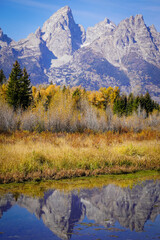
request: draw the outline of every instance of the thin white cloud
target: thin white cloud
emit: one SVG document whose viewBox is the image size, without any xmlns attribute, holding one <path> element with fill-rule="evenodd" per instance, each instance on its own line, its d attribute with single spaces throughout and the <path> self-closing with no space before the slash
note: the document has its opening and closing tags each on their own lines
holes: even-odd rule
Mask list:
<svg viewBox="0 0 160 240">
<path fill-rule="evenodd" d="M 8 1 L 12 2 L 26 6 L 38 8 L 45 9 L 49 10 L 54 9 L 56 10 L 58 6 L 57 6 L 53 4 L 42 3 L 37 1 L 31 0 L 10 0 Z"/>
</svg>

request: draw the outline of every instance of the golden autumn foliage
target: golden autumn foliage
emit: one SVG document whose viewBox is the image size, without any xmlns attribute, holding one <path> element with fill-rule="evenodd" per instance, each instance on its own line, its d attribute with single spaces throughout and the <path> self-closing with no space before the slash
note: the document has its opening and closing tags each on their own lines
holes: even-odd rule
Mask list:
<svg viewBox="0 0 160 240">
<path fill-rule="evenodd" d="M 5 96 L 7 85 L 3 84 L 0 88 L 0 131 L 10 131 L 21 130 L 36 131 L 40 132 L 44 131 L 59 132 L 67 131 L 68 132 L 83 132 L 87 131 L 100 132 L 111 131 L 115 132 L 132 131 L 138 132 L 149 128 L 154 129 L 158 129 L 160 125 L 160 110 L 154 108 L 147 118 L 144 109 L 138 108 L 138 110 L 134 109 L 133 104 L 124 110 L 123 108 L 127 98 L 120 97 L 120 91 L 118 87 L 114 87 L 102 88 L 98 91 L 87 91 L 80 86 L 76 87 L 61 87 L 53 84 L 49 85 L 45 84 L 34 86 L 32 88 L 32 103 L 28 109 L 24 111 L 20 109 L 14 112 L 12 108 L 6 103 Z M 115 114 L 115 102 L 117 109 L 121 106 L 121 115 Z M 128 96 L 128 104 L 132 102 L 133 95 Z M 126 114 L 127 111 L 132 114 Z M 125 114 L 122 114 L 123 110 Z"/>
<path fill-rule="evenodd" d="M 119 96 L 120 91 L 118 87 L 112 88 L 113 87 L 106 88 L 102 88 L 98 91 L 85 91 L 81 86 L 77 87 L 69 88 L 64 88 L 64 86 L 61 90 L 60 86 L 52 85 L 50 85 L 45 87 L 39 86 L 38 88 L 34 87 L 36 86 L 32 87 L 33 97 L 36 102 L 38 98 L 44 100 L 48 97 L 49 97 L 53 98 L 56 93 L 60 94 L 62 93 L 63 94 L 72 95 L 75 102 L 79 100 L 81 98 L 87 98 L 88 101 L 93 105 L 103 109 L 107 106 L 105 105 L 113 105 L 113 103 L 117 96 Z"/>
</svg>

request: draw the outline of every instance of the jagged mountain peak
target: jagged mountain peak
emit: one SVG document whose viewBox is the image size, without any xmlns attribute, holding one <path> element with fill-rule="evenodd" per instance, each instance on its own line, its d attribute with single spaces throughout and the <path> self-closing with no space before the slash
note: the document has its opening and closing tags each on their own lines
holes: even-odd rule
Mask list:
<svg viewBox="0 0 160 240">
<path fill-rule="evenodd" d="M 137 14 L 134 18 L 134 22 L 137 27 L 145 27 L 143 26 L 147 27 L 146 26 L 143 15 L 141 14 Z"/>
<path fill-rule="evenodd" d="M 134 18 L 137 20 L 141 20 L 144 21 L 144 18 L 142 14 L 136 14 Z"/>
<path fill-rule="evenodd" d="M 72 13 L 71 9 L 67 6 L 65 6 L 52 15 L 44 24 L 42 28 L 42 37 L 50 51 L 57 57 L 61 57 L 65 55 L 71 55 L 75 50 L 79 49 L 85 38 L 85 31 L 83 27 L 75 23 Z"/>
<path fill-rule="evenodd" d="M 157 31 L 154 24 L 152 24 L 149 28 L 150 30 L 157 33 Z"/>
<path fill-rule="evenodd" d="M 0 28 L 0 66 L 8 77 L 15 60 L 19 60 L 22 66 L 26 66 L 31 78 L 32 82 L 37 83 L 51 81 L 55 83 L 71 84 L 71 86 L 80 85 L 88 89 L 98 89 L 99 87 L 118 86 L 124 91 L 130 92 L 143 93 L 148 90 L 153 98 L 160 102 L 160 84 L 159 80 L 160 72 L 160 33 L 157 32 L 154 26 L 147 27 L 144 20 L 143 15 L 139 14 L 130 17 L 120 22 L 117 27 L 108 17 L 94 26 L 88 28 L 86 33 L 83 27 L 75 23 L 70 7 L 65 6 L 52 15 L 44 24 L 42 28 L 38 28 L 35 33 L 30 34 L 27 38 L 22 40 L 17 43 L 8 38 Z"/>
<path fill-rule="evenodd" d="M 72 11 L 70 7 L 66 5 L 66 6 L 63 7 L 56 12 L 56 14 L 60 14 L 64 15 L 67 14 L 72 13 Z"/>
<path fill-rule="evenodd" d="M 107 18 L 104 19 L 104 20 L 98 23 L 94 26 L 93 27 L 89 27 L 87 30 L 86 36 L 86 40 L 85 44 L 87 44 L 91 43 L 102 35 L 106 33 L 111 33 L 116 27 L 116 25 L 111 21 Z"/>
<path fill-rule="evenodd" d="M 73 19 L 73 16 L 71 8 L 68 6 L 64 6 L 66 7 L 63 7 L 56 12 L 51 15 L 51 17 L 44 23 L 43 27 L 43 29 L 45 25 L 52 22 L 53 20 L 53 22 L 58 21 L 62 21 L 62 19 L 66 19 L 65 20 L 69 18 L 69 19 Z"/>
<path fill-rule="evenodd" d="M 68 20 L 72 21 L 70 20 L 74 21 L 73 17 L 72 12 L 69 6 L 64 6 L 66 7 L 63 7 L 56 12 L 45 22 L 43 26 L 42 31 L 46 31 L 45 30 L 47 27 L 47 25 L 55 24 L 55 22 L 61 22 L 63 25 L 65 21 L 65 24 L 68 24 Z"/>
<path fill-rule="evenodd" d="M 111 20 L 106 17 L 104 20 L 105 21 L 101 21 L 107 24 L 114 24 L 112 25 L 116 26 Z"/>
<path fill-rule="evenodd" d="M 143 16 L 142 14 L 138 14 L 135 16 L 130 16 L 130 17 L 123 20 L 117 25 L 119 26 L 126 25 L 127 27 L 132 26 L 140 27 L 145 25 L 146 27 Z"/>
<path fill-rule="evenodd" d="M 11 43 L 13 40 L 7 36 L 7 35 L 3 33 L 2 29 L 0 27 L 0 41 L 1 41 L 7 44 L 7 45 Z"/>
</svg>

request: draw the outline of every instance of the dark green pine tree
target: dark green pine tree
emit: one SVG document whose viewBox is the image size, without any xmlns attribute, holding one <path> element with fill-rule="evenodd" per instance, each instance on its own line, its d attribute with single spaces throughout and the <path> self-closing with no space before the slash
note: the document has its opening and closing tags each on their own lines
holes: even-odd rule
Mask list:
<svg viewBox="0 0 160 240">
<path fill-rule="evenodd" d="M 31 89 L 29 77 L 25 68 L 23 71 L 23 73 L 18 62 L 17 60 L 14 65 L 13 63 L 13 67 L 10 75 L 6 93 L 7 97 L 7 100 L 10 105 L 14 107 L 15 112 L 18 108 L 25 109 L 28 107 L 31 101 Z"/>
<path fill-rule="evenodd" d="M 126 95 L 122 94 L 124 95 L 118 97 L 114 102 L 113 108 L 113 112 L 119 115 L 119 116 L 126 115 L 127 115 L 127 99 Z"/>
<path fill-rule="evenodd" d="M 13 65 L 13 67 L 11 73 L 9 77 L 9 81 L 8 83 L 6 95 L 7 95 L 7 100 L 9 104 L 9 105 L 13 106 L 14 110 L 15 110 L 21 106 L 20 97 L 20 90 L 22 75 L 23 77 L 22 71 L 18 62 L 17 60 Z"/>
<path fill-rule="evenodd" d="M 133 111 L 137 111 L 138 107 L 140 106 L 141 107 L 140 101 L 140 97 L 138 96 L 136 96 L 133 102 Z"/>
<path fill-rule="evenodd" d="M 2 69 L 0 71 L 0 85 L 1 85 L 6 82 L 6 78 Z"/>
<path fill-rule="evenodd" d="M 154 107 L 154 103 L 150 96 L 151 95 L 147 92 L 144 97 L 144 107 L 146 111 L 147 115 L 148 118 L 149 113 L 151 113 L 153 111 Z"/>
<path fill-rule="evenodd" d="M 22 109 L 24 109 L 29 108 L 27 107 L 31 104 L 32 96 L 31 84 L 28 73 L 27 72 L 25 67 L 23 70 L 23 75 L 21 79 L 20 88 L 20 93 L 19 98 L 20 96 L 20 102 Z"/>
<path fill-rule="evenodd" d="M 133 93 L 130 93 L 127 100 L 127 110 L 126 108 L 127 115 L 131 115 L 133 113 L 133 109 L 134 97 Z"/>
</svg>

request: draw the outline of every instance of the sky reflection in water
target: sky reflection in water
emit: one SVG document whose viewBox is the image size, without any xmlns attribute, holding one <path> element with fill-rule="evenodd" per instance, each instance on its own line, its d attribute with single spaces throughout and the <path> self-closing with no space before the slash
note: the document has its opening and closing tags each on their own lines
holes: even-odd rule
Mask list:
<svg viewBox="0 0 160 240">
<path fill-rule="evenodd" d="M 74 190 L 66 193 L 66 192 L 54 189 L 46 192 L 43 198 L 37 198 L 26 196 L 21 194 L 17 197 L 10 193 L 0 196 L 0 239 L 20 239 L 39 240 L 44 239 L 48 240 L 67 239 L 80 239 L 126 239 L 130 240 L 147 239 L 160 239 L 160 181 L 148 180 L 136 185 L 132 189 L 128 187 L 122 188 L 113 184 L 110 184 L 101 188 Z"/>
</svg>

